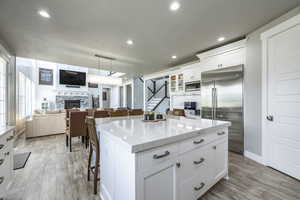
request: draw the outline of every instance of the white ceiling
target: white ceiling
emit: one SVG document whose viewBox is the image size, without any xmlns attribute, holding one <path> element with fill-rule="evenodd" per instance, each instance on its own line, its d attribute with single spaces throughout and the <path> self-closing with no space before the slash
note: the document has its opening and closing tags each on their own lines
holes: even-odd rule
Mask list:
<svg viewBox="0 0 300 200">
<path fill-rule="evenodd" d="M 236 38 L 246 34 L 265 24 L 271 20 L 281 15 L 300 4 L 300 0 L 179 0 L 181 7 L 177 12 L 171 12 L 169 8 L 170 0 L 35 0 L 1 0 L 0 7 L 0 35 L 15 51 L 18 56 L 34 58 L 68 64 L 92 67 L 97 67 L 97 59 L 94 54 L 100 54 L 117 58 L 112 65 L 108 62 L 100 67 L 110 70 L 137 74 L 150 73 L 173 65 L 178 61 L 191 56 L 201 50 L 217 44 L 217 37 L 224 36 L 228 40 Z M 50 20 L 42 18 L 36 13 L 41 9 L 46 9 L 51 16 Z M 127 46 L 126 41 L 129 37 L 135 44 L 131 47 Z M 172 61 L 171 56 L 177 54 L 177 61 Z"/>
</svg>

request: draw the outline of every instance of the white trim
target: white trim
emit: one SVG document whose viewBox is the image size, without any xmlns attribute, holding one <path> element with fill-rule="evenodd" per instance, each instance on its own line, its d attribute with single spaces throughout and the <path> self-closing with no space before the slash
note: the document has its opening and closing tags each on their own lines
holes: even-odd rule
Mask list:
<svg viewBox="0 0 300 200">
<path fill-rule="evenodd" d="M 300 14 L 293 17 L 270 29 L 261 34 L 261 38 L 262 40 L 266 40 L 271 37 L 287 30 L 299 24 L 300 24 Z"/>
<path fill-rule="evenodd" d="M 201 53 L 196 55 L 200 60 L 200 61 L 209 57 L 218 56 L 216 55 L 224 54 L 224 53 L 239 49 L 244 48 L 245 48 L 246 43 L 246 39 L 244 39 L 233 43 L 227 44 L 229 45 L 222 46 L 218 48 Z"/>
<path fill-rule="evenodd" d="M 245 151 L 244 154 L 244 156 L 256 162 L 264 165 L 264 162 L 262 156 L 260 156 L 251 152 L 247 151 Z"/>
<path fill-rule="evenodd" d="M 273 37 L 273 36 L 281 33 L 300 24 L 300 14 L 276 26 L 261 34 L 262 46 L 262 129 L 261 127 L 262 133 L 262 160 L 265 165 L 269 165 L 269 152 L 267 141 L 268 136 L 266 115 L 267 117 L 268 113 L 268 43 L 269 39 Z"/>
</svg>

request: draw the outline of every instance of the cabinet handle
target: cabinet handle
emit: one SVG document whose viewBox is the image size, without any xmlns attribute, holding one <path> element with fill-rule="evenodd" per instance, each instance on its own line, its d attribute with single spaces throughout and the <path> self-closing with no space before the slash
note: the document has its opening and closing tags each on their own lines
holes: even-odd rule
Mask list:
<svg viewBox="0 0 300 200">
<path fill-rule="evenodd" d="M 204 142 L 204 139 L 202 139 L 198 141 L 193 141 L 194 144 L 200 144 Z"/>
<path fill-rule="evenodd" d="M 216 150 L 218 148 L 216 146 L 212 146 L 214 147 L 212 148 Z"/>
<path fill-rule="evenodd" d="M 3 154 L 6 156 L 9 156 L 10 152 L 7 152 Z"/>
<path fill-rule="evenodd" d="M 3 144 L 0 144 L 0 150 L 5 147 L 4 146 Z"/>
<path fill-rule="evenodd" d="M 4 163 L 4 159 L 0 159 L 0 166 Z"/>
<path fill-rule="evenodd" d="M 7 142 L 13 139 L 14 137 L 15 136 L 11 136 L 5 140 L 7 141 Z"/>
<path fill-rule="evenodd" d="M 176 163 L 177 168 L 180 168 L 181 167 L 181 163 L 179 162 Z"/>
<path fill-rule="evenodd" d="M 0 186 L 4 181 L 4 177 L 2 175 L 0 178 Z"/>
<path fill-rule="evenodd" d="M 218 132 L 217 134 L 220 136 L 225 134 L 224 130 L 223 132 Z"/>
<path fill-rule="evenodd" d="M 170 153 L 169 151 L 165 151 L 165 153 L 160 155 L 155 154 L 154 156 L 153 154 L 153 159 L 159 159 L 167 156 L 171 154 Z"/>
<path fill-rule="evenodd" d="M 199 187 L 194 187 L 194 190 L 197 191 L 201 190 L 205 185 L 206 184 L 202 182 Z"/>
<path fill-rule="evenodd" d="M 196 165 L 198 165 L 204 162 L 205 160 L 206 159 L 202 158 L 198 161 L 197 161 L 192 162 Z"/>
</svg>

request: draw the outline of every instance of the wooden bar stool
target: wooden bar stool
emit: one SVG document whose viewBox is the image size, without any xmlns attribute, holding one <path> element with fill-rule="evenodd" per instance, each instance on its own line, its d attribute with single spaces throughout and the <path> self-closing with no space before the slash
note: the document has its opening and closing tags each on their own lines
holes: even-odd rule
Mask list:
<svg viewBox="0 0 300 200">
<path fill-rule="evenodd" d="M 88 163 L 88 171 L 87 180 L 90 181 L 90 173 L 92 172 L 94 175 L 94 194 L 97 194 L 97 185 L 99 180 L 101 180 L 98 177 L 99 173 L 100 161 L 100 147 L 99 140 L 97 135 L 95 122 L 95 118 L 91 117 L 92 116 L 87 116 L 86 119 L 86 123 L 90 140 L 90 145 Z M 94 152 L 95 154 L 95 166 L 91 166 L 92 160 L 92 156 Z"/>
</svg>

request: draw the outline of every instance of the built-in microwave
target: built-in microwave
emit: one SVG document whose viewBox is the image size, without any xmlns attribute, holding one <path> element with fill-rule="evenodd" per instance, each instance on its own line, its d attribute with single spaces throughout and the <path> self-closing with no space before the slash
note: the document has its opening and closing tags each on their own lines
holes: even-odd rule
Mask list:
<svg viewBox="0 0 300 200">
<path fill-rule="evenodd" d="M 186 82 L 185 85 L 185 91 L 188 92 L 200 91 L 201 89 L 201 81 L 199 80 L 200 81 Z"/>
</svg>

